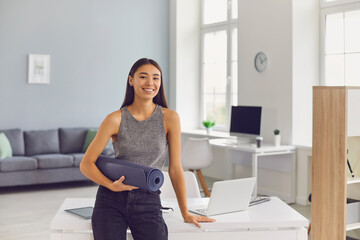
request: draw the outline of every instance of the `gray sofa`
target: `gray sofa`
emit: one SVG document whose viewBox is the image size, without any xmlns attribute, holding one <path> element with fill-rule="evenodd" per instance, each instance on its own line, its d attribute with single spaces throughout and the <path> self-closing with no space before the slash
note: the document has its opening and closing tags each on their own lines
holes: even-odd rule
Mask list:
<svg viewBox="0 0 360 240">
<path fill-rule="evenodd" d="M 4 132 L 10 143 L 13 151 L 13 156 L 8 158 L 0 159 L 0 187 L 39 184 L 85 180 L 89 180 L 79 171 L 79 166 L 84 154 L 83 147 L 87 134 L 88 128 L 58 128 L 60 129 L 48 130 L 24 131 L 17 129 L 0 130 L 0 133 Z M 108 145 L 102 154 L 109 156 L 115 156 L 111 146 L 112 145 Z"/>
</svg>

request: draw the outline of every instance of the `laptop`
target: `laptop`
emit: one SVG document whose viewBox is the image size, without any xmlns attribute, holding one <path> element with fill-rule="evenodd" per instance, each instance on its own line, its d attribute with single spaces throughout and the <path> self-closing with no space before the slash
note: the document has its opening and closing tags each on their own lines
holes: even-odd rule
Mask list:
<svg viewBox="0 0 360 240">
<path fill-rule="evenodd" d="M 206 206 L 197 206 L 189 207 L 189 211 L 200 215 L 207 216 L 217 215 L 221 214 L 234 212 L 246 210 L 249 206 L 254 187 L 257 178 L 253 177 L 249 178 L 237 179 L 233 180 L 219 181 L 214 183 L 208 205 Z"/>
</svg>

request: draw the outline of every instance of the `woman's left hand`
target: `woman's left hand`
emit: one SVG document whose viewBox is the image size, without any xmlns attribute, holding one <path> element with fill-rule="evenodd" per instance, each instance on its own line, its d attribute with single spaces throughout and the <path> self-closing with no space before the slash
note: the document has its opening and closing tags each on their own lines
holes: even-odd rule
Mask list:
<svg viewBox="0 0 360 240">
<path fill-rule="evenodd" d="M 217 220 L 203 216 L 195 215 L 194 215 L 189 214 L 184 217 L 184 221 L 187 223 L 192 223 L 196 225 L 197 227 L 201 228 L 201 226 L 199 222 L 214 222 Z"/>
</svg>

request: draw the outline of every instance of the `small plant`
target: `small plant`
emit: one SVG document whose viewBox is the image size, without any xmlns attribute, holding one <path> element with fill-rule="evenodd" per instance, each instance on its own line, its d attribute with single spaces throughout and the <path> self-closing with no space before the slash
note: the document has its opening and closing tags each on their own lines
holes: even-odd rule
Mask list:
<svg viewBox="0 0 360 240">
<path fill-rule="evenodd" d="M 215 121 L 211 121 L 207 120 L 208 121 L 203 121 L 202 123 L 205 127 L 206 128 L 210 128 L 214 126 L 216 122 Z"/>
<path fill-rule="evenodd" d="M 274 133 L 275 135 L 279 135 L 280 134 L 280 130 L 276 129 L 275 128 Z"/>
</svg>

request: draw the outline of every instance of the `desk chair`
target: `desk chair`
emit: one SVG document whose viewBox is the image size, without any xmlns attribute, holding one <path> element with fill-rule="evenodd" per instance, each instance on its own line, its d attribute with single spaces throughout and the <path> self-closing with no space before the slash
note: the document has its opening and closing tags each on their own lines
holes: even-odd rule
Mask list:
<svg viewBox="0 0 360 240">
<path fill-rule="evenodd" d="M 193 172 L 195 170 L 199 179 L 201 185 L 206 197 L 210 197 L 210 193 L 207 186 L 204 178 L 202 174 L 201 169 L 209 166 L 212 162 L 212 152 L 211 147 L 209 143 L 209 138 L 188 138 L 185 142 L 182 148 L 182 155 L 181 160 L 183 168 L 186 168 Z"/>
<path fill-rule="evenodd" d="M 185 171 L 184 174 L 186 189 L 186 194 L 187 198 L 201 198 L 201 196 L 198 184 L 196 177 L 194 173 L 189 171 Z M 168 172 L 163 171 L 164 177 L 164 182 L 161 188 L 160 189 L 161 193 L 160 195 L 161 199 L 172 198 L 176 198 L 176 195 L 174 190 L 172 186 L 171 180 L 169 176 Z"/>
</svg>

